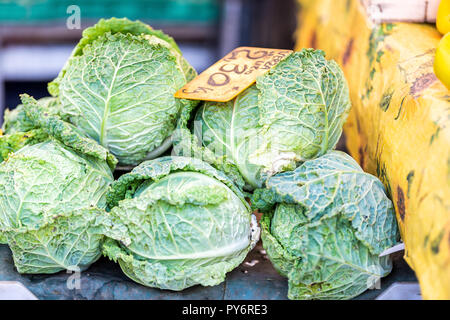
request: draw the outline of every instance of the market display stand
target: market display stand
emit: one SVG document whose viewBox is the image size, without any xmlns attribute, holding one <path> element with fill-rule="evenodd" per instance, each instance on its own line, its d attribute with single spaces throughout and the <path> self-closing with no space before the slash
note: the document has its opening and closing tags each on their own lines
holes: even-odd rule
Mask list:
<svg viewBox="0 0 450 320">
<path fill-rule="evenodd" d="M 24 285 L 27 289 L 39 299 L 61 300 L 70 299 L 140 299 L 168 299 L 181 300 L 185 299 L 200 300 L 245 300 L 249 299 L 262 300 L 280 300 L 287 299 L 287 279 L 279 275 L 274 269 L 264 253 L 262 246 L 259 243 L 247 257 L 244 263 L 228 274 L 225 282 L 217 286 L 211 287 L 197 286 L 178 292 L 148 288 L 134 282 L 125 276 L 118 265 L 103 257 L 86 271 L 77 276 L 73 274 L 62 272 L 52 275 L 21 275 L 15 270 L 10 250 L 6 245 L 0 245 L 0 282 L 5 281 L 17 281 Z M 368 290 L 355 299 L 375 299 L 394 283 L 417 282 L 414 273 L 401 258 L 398 254 L 393 260 L 394 266 L 392 273 L 381 281 L 379 289 Z M 79 289 L 75 288 L 79 278 Z"/>
</svg>

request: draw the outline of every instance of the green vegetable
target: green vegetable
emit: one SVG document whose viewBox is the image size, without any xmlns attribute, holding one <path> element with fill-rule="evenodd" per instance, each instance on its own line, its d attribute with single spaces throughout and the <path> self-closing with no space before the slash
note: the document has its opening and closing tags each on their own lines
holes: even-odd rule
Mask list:
<svg viewBox="0 0 450 320">
<path fill-rule="evenodd" d="M 4 115 L 4 121 L 2 126 L 2 130 L 4 134 L 11 134 L 19 132 L 23 133 L 32 130 L 34 126 L 33 122 L 28 118 L 25 112 L 24 108 L 22 104 L 11 110 L 6 109 Z M 36 100 L 39 105 L 49 113 L 53 114 L 57 114 L 59 110 L 58 107 L 57 99 L 52 97 L 47 97 Z"/>
<path fill-rule="evenodd" d="M 188 120 L 191 109 L 197 104 L 193 101 L 174 99 L 174 93 L 197 74 L 182 56 L 178 47 L 172 38 L 138 21 L 134 22 L 124 19 L 113 18 L 108 20 L 100 20 L 95 26 L 85 29 L 82 38 L 57 78 L 49 84 L 49 92 L 58 98 L 61 105 L 60 110 L 61 117 L 73 124 L 80 130 L 112 152 L 122 165 L 136 165 L 144 160 L 157 157 L 171 146 L 171 135 L 178 123 L 183 124 Z"/>
<path fill-rule="evenodd" d="M 227 273 L 240 265 L 259 239 L 260 231 L 243 190 L 250 190 L 252 206 L 264 213 L 261 222 L 263 244 L 274 267 L 289 280 L 289 299 L 346 299 L 356 296 L 372 286 L 392 269 L 389 257 L 379 257 L 380 253 L 397 243 L 399 236 L 392 204 L 379 180 L 363 171 L 353 159 L 344 153 L 332 151 L 339 140 L 350 106 L 347 84 L 340 68 L 334 61 L 327 61 L 322 50 L 305 49 L 288 56 L 232 101 L 224 103 L 206 102 L 198 109 L 193 123 L 194 133 L 188 131 L 188 119 L 197 102 L 174 98 L 174 93 L 197 74 L 187 62 L 173 39 L 141 22 L 112 18 L 87 29 L 61 72 L 48 88 L 53 97 L 37 101 L 28 95 L 21 95 L 22 103 L 14 110 L 5 112 L 4 135 L 0 135 L 0 242 L 9 244 L 19 273 L 53 273 L 63 270 L 85 270 L 103 254 L 118 263 L 128 277 L 143 285 L 162 289 L 181 290 L 195 285 L 214 286 L 224 281 Z M 112 173 L 118 163 L 136 168 L 114 181 Z M 173 143 L 176 156 L 153 159 L 166 151 Z"/>
<path fill-rule="evenodd" d="M 36 127 L 32 121 L 27 116 L 23 105 L 19 104 L 15 109 L 11 110 L 6 109 L 4 115 L 4 121 L 0 135 L 0 162 L 4 161 L 10 154 L 20 149 L 26 145 L 32 145 L 47 140 L 48 136 L 45 130 Z M 37 100 L 37 102 L 40 106 L 40 111 L 55 115 L 58 111 L 56 99 L 49 97 L 48 97 Z"/>
<path fill-rule="evenodd" d="M 257 79 L 256 83 L 233 100 L 225 103 L 213 102 L 205 102 L 197 112 L 195 133 L 202 144 L 219 157 L 236 166 L 247 183 L 247 189 L 251 190 L 262 186 L 266 178 L 279 172 L 295 169 L 297 163 L 323 155 L 329 150 L 334 148 L 342 132 L 342 128 L 350 108 L 350 102 L 347 84 L 342 71 L 334 61 L 327 61 L 320 50 L 305 49 L 300 52 L 293 53 L 268 72 Z"/>
<path fill-rule="evenodd" d="M 26 145 L 29 145 L 44 141 L 48 139 L 48 135 L 41 129 L 35 129 L 25 132 L 17 132 L 10 134 L 4 135 L 0 135 L 0 162 L 4 161 L 10 154 L 20 149 Z"/>
<path fill-rule="evenodd" d="M 331 151 L 325 155 L 313 160 L 306 161 L 294 171 L 281 173 L 268 179 L 267 188 L 255 190 L 251 204 L 265 212 L 261 221 L 263 244 L 272 263 L 278 271 L 289 279 L 289 289 L 288 298 L 293 299 L 347 299 L 358 295 L 376 284 L 379 279 L 391 271 L 391 263 L 388 256 L 379 258 L 380 253 L 397 243 L 399 235 L 392 203 L 386 195 L 382 183 L 375 177 L 364 172 L 351 157 L 341 152 Z"/>
<path fill-rule="evenodd" d="M 206 163 L 193 158 L 179 157 L 164 157 L 150 161 L 146 161 L 114 182 L 107 197 L 113 227 L 107 235 L 110 239 L 104 244 L 104 253 L 113 260 L 118 262 L 126 275 L 135 281 L 147 286 L 173 290 L 180 290 L 199 284 L 206 286 L 216 285 L 224 281 L 226 273 L 232 270 L 240 264 L 259 239 L 259 229 L 242 194 L 229 178 Z"/>
<path fill-rule="evenodd" d="M 0 164 L 0 234 L 3 242 L 7 242 L 11 249 L 17 270 L 21 273 L 53 273 L 64 269 L 75 270 L 84 270 L 101 256 L 101 248 L 104 238 L 104 228 L 109 225 L 105 211 L 107 187 L 113 182 L 112 170 L 117 161 L 102 147 L 95 142 L 82 136 L 70 125 L 61 121 L 58 117 L 46 113 L 42 106 L 29 96 L 23 95 L 22 100 L 27 117 L 34 126 L 49 136 L 46 141 L 23 147 Z"/>
</svg>

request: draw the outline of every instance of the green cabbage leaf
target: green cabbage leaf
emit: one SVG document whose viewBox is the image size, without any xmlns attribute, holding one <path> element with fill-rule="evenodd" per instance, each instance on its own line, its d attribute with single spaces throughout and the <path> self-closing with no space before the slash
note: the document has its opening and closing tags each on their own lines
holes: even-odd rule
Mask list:
<svg viewBox="0 0 450 320">
<path fill-rule="evenodd" d="M 233 100 L 228 102 L 205 102 L 198 111 L 195 118 L 195 133 L 200 141 L 218 157 L 223 157 L 228 162 L 236 166 L 247 183 L 247 189 L 251 190 L 262 186 L 265 179 L 276 173 L 294 169 L 297 163 L 320 156 L 335 147 L 342 132 L 342 128 L 350 108 L 350 102 L 347 84 L 342 71 L 334 61 L 327 61 L 322 50 L 305 49 L 290 55 L 265 74 L 257 78 L 256 84 L 246 90 Z"/>
<path fill-rule="evenodd" d="M 58 117 L 47 112 L 38 102 L 28 95 L 21 96 L 26 115 L 33 125 L 34 130 L 39 130 L 47 137 L 41 142 L 26 145 L 8 156 L 0 165 L 0 233 L 2 242 L 6 242 L 11 248 L 16 268 L 20 273 L 53 273 L 65 269 L 77 271 L 84 270 L 101 256 L 101 246 L 105 238 L 103 230 L 108 224 L 106 212 L 106 193 L 109 186 L 113 181 L 112 171 L 117 161 L 106 149 L 81 134 L 71 125 L 63 121 Z"/>
<path fill-rule="evenodd" d="M 21 132 L 23 133 L 32 130 L 35 126 L 33 122 L 27 117 L 23 104 L 20 104 L 13 109 L 12 110 L 6 109 L 4 113 L 4 121 L 2 127 L 3 134 L 12 134 L 17 132 Z M 58 106 L 57 99 L 53 97 L 45 97 L 38 100 L 37 101 L 38 104 L 49 113 L 54 114 L 58 114 Z"/>
<path fill-rule="evenodd" d="M 73 51 L 71 56 L 57 78 L 49 84 L 49 92 L 58 98 L 60 105 L 60 116 L 113 153 L 122 165 L 134 166 L 144 160 L 157 157 L 171 146 L 171 136 L 177 125 L 186 123 L 196 102 L 174 98 L 174 93 L 197 74 L 182 56 L 178 47 L 170 37 L 138 21 L 134 22 L 124 19 L 113 18 L 108 20 L 101 20 L 94 26 L 83 31 L 83 37 Z"/>
<path fill-rule="evenodd" d="M 131 172 L 120 177 L 112 186 L 107 196 L 112 229 L 106 234 L 109 238 L 104 244 L 104 254 L 119 263 L 125 274 L 135 281 L 144 285 L 163 289 L 180 290 L 199 284 L 206 286 L 216 285 L 224 281 L 226 273 L 237 267 L 255 245 L 259 238 L 259 228 L 241 191 L 221 172 L 201 160 L 184 157 L 164 157 L 144 162 Z"/>
<path fill-rule="evenodd" d="M 274 267 L 283 275 L 289 278 L 289 299 L 349 299 L 376 285 L 379 280 L 390 272 L 392 267 L 388 256 L 380 257 L 378 255 L 398 242 L 399 236 L 393 205 L 386 195 L 384 187 L 377 178 L 364 172 L 352 158 L 344 153 L 336 151 L 331 151 L 316 159 L 307 161 L 293 171 L 281 173 L 269 178 L 264 189 L 256 189 L 251 204 L 265 212 L 261 221 L 263 244 Z"/>
<path fill-rule="evenodd" d="M 0 162 L 4 161 L 10 154 L 18 150 L 26 145 L 30 145 L 44 141 L 48 139 L 48 134 L 42 128 L 36 128 L 35 124 L 30 120 L 25 111 L 24 105 L 20 104 L 13 110 L 6 109 L 4 113 L 4 120 L 0 134 Z M 46 97 L 36 101 L 36 103 L 40 105 L 41 111 L 53 114 L 57 114 L 57 103 L 55 98 L 51 97 Z"/>
</svg>

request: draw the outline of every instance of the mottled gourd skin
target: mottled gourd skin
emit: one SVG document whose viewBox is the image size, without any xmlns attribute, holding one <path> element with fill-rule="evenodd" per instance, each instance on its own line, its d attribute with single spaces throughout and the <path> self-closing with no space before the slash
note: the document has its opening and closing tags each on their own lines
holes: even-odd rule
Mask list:
<svg viewBox="0 0 450 320">
<path fill-rule="evenodd" d="M 173 98 L 174 93 L 196 75 L 195 70 L 186 62 L 172 38 L 152 29 L 143 23 L 114 18 L 107 20 L 102 20 L 96 25 L 83 31 L 83 37 L 58 77 L 49 86 L 50 93 L 58 97 L 61 107 L 60 115 L 90 137 L 112 152 L 122 165 L 136 165 L 148 158 L 156 157 L 168 149 L 171 144 L 170 137 L 178 123 L 185 123 L 196 102 Z"/>
<path fill-rule="evenodd" d="M 142 163 L 129 174 L 123 176 L 113 184 L 108 197 L 113 228 L 108 235 L 108 239 L 104 246 L 104 253 L 113 260 L 118 262 L 125 274 L 135 281 L 144 285 L 163 289 L 180 290 L 199 284 L 206 286 L 212 286 L 223 282 L 227 273 L 238 266 L 259 239 L 259 229 L 242 194 L 226 176 L 209 165 L 197 159 L 180 157 L 165 157 Z"/>
<path fill-rule="evenodd" d="M 225 160 L 235 165 L 243 176 L 247 184 L 247 189 L 251 190 L 262 186 L 265 179 L 275 173 L 294 169 L 298 162 L 308 160 L 322 155 L 335 147 L 342 132 L 342 128 L 350 108 L 350 102 L 347 84 L 342 71 L 334 61 L 327 61 L 320 50 L 306 49 L 293 53 L 264 75 L 259 77 L 254 85 L 229 102 L 224 103 L 214 102 L 207 102 L 197 111 L 195 133 L 204 146 L 211 150 L 219 157 L 225 156 Z"/>
<path fill-rule="evenodd" d="M 0 230 L 4 234 L 13 254 L 15 264 L 19 273 L 53 273 L 65 269 L 71 269 L 76 266 L 83 270 L 101 256 L 100 246 L 104 238 L 100 231 L 100 221 L 106 205 L 105 195 L 108 185 L 114 180 L 106 162 L 77 154 L 58 141 L 50 140 L 45 142 L 25 147 L 12 155 L 0 165 Z"/>
<path fill-rule="evenodd" d="M 386 276 L 392 269 L 389 257 L 379 257 L 380 253 L 397 243 L 399 235 L 392 203 L 386 195 L 382 183 L 375 177 L 365 173 L 351 157 L 341 152 L 331 151 L 317 159 L 306 161 L 294 171 L 281 173 L 268 179 L 267 188 L 256 190 L 252 200 L 253 205 L 265 211 L 261 223 L 263 244 L 274 267 L 283 275 L 289 278 L 289 289 L 288 298 L 293 299 L 348 299 L 358 295 L 375 285 L 380 278 Z"/>
</svg>

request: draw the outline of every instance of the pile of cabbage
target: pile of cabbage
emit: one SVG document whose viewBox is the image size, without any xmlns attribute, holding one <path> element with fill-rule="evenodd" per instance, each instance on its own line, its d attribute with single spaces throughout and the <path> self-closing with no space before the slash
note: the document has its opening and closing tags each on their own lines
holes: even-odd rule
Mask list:
<svg viewBox="0 0 450 320">
<path fill-rule="evenodd" d="M 196 285 L 213 286 L 224 281 L 227 273 L 242 263 L 261 237 L 273 266 L 289 280 L 289 299 L 346 299 L 356 296 L 372 286 L 392 269 L 389 257 L 379 257 L 380 253 L 397 243 L 399 236 L 392 204 L 379 180 L 363 171 L 351 157 L 334 149 L 340 137 L 350 106 L 347 84 L 340 68 L 335 62 L 326 60 L 323 51 L 307 49 L 291 54 L 231 101 L 225 103 L 194 101 L 174 98 L 174 93 L 197 75 L 172 38 L 138 21 L 111 18 L 84 30 L 82 38 L 58 76 L 48 87 L 51 96 L 37 100 L 25 94 L 21 95 L 22 104 L 5 112 L 0 145 L 0 241 L 10 246 L 17 272 L 34 274 L 86 269 L 103 255 L 118 263 L 127 276 L 142 285 L 164 289 L 181 290 Z M 264 213 L 259 225 L 252 213 L 256 208 Z M 129 170 L 114 181 L 116 166 Z"/>
</svg>

